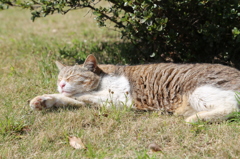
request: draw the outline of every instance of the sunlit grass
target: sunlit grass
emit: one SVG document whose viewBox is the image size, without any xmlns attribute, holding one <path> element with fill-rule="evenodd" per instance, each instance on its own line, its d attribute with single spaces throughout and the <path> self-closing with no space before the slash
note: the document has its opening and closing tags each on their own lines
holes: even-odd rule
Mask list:
<svg viewBox="0 0 240 159">
<path fill-rule="evenodd" d="M 0 76 L 1 80 L 0 95 L 1 99 L 0 104 L 0 158 L 94 158 L 182 158 L 236 158 L 240 155 L 239 130 L 240 132 L 239 122 L 225 122 L 218 124 L 199 123 L 192 125 L 187 125 L 181 117 L 163 115 L 159 115 L 158 112 L 141 112 L 128 109 L 100 109 L 89 107 L 81 108 L 71 107 L 48 110 L 40 112 L 33 112 L 28 105 L 28 101 L 37 95 L 48 93 L 56 93 L 56 79 L 58 72 L 54 64 L 54 60 L 60 60 L 66 63 L 75 63 L 74 59 L 67 60 L 62 58 L 61 50 L 66 51 L 63 53 L 70 53 L 82 48 L 80 44 L 84 44 L 87 55 L 93 50 L 98 54 L 103 54 L 106 58 L 100 57 L 100 62 L 117 62 L 121 61 L 121 54 L 111 54 L 115 52 L 114 47 L 110 47 L 110 42 L 120 42 L 119 33 L 110 30 L 106 28 L 98 28 L 90 15 L 86 16 L 87 10 L 80 11 L 74 11 L 64 16 L 60 15 L 55 15 L 40 19 L 33 23 L 30 19 L 31 14 L 27 11 L 18 9 L 12 9 L 0 12 Z M 88 150 L 76 150 L 71 147 L 68 142 L 68 138 L 71 134 L 82 139 Z M 148 144 L 154 142 L 161 146 L 162 151 L 153 153 L 148 150 Z M 84 50 L 77 52 L 80 56 L 85 57 Z M 104 48 L 100 49 L 105 42 Z"/>
</svg>

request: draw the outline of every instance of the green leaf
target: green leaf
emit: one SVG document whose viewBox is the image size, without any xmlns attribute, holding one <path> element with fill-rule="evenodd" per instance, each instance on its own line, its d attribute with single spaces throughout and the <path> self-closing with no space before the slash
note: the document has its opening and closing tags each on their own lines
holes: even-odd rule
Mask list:
<svg viewBox="0 0 240 159">
<path fill-rule="evenodd" d="M 141 19 L 140 22 L 140 23 L 144 23 L 149 19 L 147 18 L 143 18 L 145 19 Z"/>
</svg>

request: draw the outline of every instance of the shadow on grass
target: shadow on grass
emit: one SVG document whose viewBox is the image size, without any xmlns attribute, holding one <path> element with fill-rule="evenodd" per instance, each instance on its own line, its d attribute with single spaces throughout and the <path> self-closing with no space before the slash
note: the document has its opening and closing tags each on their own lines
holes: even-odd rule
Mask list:
<svg viewBox="0 0 240 159">
<path fill-rule="evenodd" d="M 81 109 L 81 107 L 69 105 L 65 106 L 59 107 L 55 107 L 55 106 L 45 110 L 46 113 L 55 112 L 60 113 L 62 111 L 73 111 Z"/>
<path fill-rule="evenodd" d="M 132 43 L 128 42 L 84 42 L 78 41 L 71 45 L 67 45 L 59 48 L 59 52 L 62 58 L 68 59 L 75 62 L 82 64 L 87 56 L 87 55 L 92 54 L 94 54 L 97 58 L 99 62 L 99 63 L 106 64 L 122 64 L 120 65 L 129 64 L 140 64 L 158 61 L 159 59 L 154 58 L 149 56 L 149 49 L 147 53 L 143 51 L 140 46 L 134 46 Z"/>
<path fill-rule="evenodd" d="M 232 63 L 228 60 L 224 59 L 224 57 L 220 56 L 215 56 L 211 57 L 207 56 L 196 57 L 192 58 L 188 55 L 182 54 L 175 52 L 168 52 L 164 51 L 164 48 L 153 51 L 154 47 L 149 44 L 145 44 L 141 43 L 135 45 L 130 42 L 126 41 L 122 41 L 94 42 L 75 41 L 71 44 L 64 45 L 59 47 L 59 52 L 62 58 L 70 60 L 72 62 L 82 64 L 87 56 L 88 54 L 93 54 L 98 58 L 99 63 L 104 64 L 118 64 L 122 65 L 127 64 L 140 64 L 155 63 L 164 62 L 187 63 L 217 63 L 237 67 L 235 68 L 240 69 L 239 60 L 236 62 L 232 62 Z M 237 55 L 235 59 L 240 59 Z"/>
<path fill-rule="evenodd" d="M 71 105 L 61 106 L 58 107 L 54 106 L 50 108 L 46 109 L 45 108 L 42 112 L 46 113 L 50 113 L 54 112 L 55 113 L 59 113 L 63 111 L 74 111 L 85 108 L 94 109 L 99 109 L 99 107 L 89 105 L 88 103 L 86 106 L 75 106 Z"/>
</svg>

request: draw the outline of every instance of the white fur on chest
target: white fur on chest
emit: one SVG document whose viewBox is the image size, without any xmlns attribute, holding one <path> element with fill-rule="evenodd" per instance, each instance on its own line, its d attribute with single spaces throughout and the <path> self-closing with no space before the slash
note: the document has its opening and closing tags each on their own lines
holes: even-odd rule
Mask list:
<svg viewBox="0 0 240 159">
<path fill-rule="evenodd" d="M 115 76 L 107 75 L 103 77 L 102 77 L 101 81 L 97 90 L 83 94 L 80 96 L 85 96 L 90 95 L 89 98 L 89 100 L 95 102 L 93 103 L 97 103 L 108 106 L 113 106 L 120 107 L 125 105 L 126 106 L 131 106 L 132 104 L 132 99 L 130 93 L 130 84 L 127 78 L 123 76 Z"/>
<path fill-rule="evenodd" d="M 108 101 L 112 101 L 116 106 L 125 105 L 129 106 L 130 105 L 132 104 L 132 100 L 130 94 L 130 86 L 129 82 L 127 78 L 123 76 L 113 76 L 110 75 L 103 77 L 101 82 L 99 91 L 105 95 L 103 96 L 107 96 L 108 100 Z"/>
<path fill-rule="evenodd" d="M 109 76 L 104 76 L 102 79 L 101 83 L 100 84 L 100 90 L 107 90 L 107 91 L 111 90 L 113 93 L 114 94 L 118 95 L 118 96 L 122 94 L 123 93 L 130 93 L 130 86 L 129 82 L 126 77 L 122 76 L 115 76 L 107 75 Z"/>
</svg>

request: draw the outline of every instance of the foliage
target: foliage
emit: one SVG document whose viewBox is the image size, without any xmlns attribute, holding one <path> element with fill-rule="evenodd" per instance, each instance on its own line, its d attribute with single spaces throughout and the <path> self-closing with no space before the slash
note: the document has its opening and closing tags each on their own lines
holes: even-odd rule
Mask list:
<svg viewBox="0 0 240 159">
<path fill-rule="evenodd" d="M 240 66 L 239 61 L 240 57 L 239 53 L 240 49 L 240 2 L 237 0 L 200 0 L 196 1 L 188 0 L 183 1 L 163 0 L 107 0 L 110 5 L 102 5 L 97 0 L 55 0 L 51 1 L 43 0 L 32 0 L 23 2 L 15 0 L 0 0 L 0 9 L 10 6 L 19 6 L 32 10 L 32 21 L 39 17 L 55 13 L 66 14 L 68 11 L 80 8 L 90 8 L 92 12 L 95 16 L 99 26 L 107 26 L 109 20 L 114 23 L 114 27 L 121 32 L 123 37 L 128 39 L 140 49 L 138 54 L 141 55 L 141 59 L 148 58 L 147 61 L 149 61 L 149 56 L 156 59 L 161 59 L 179 62 L 218 62 L 228 64 L 234 64 L 238 67 Z"/>
</svg>

